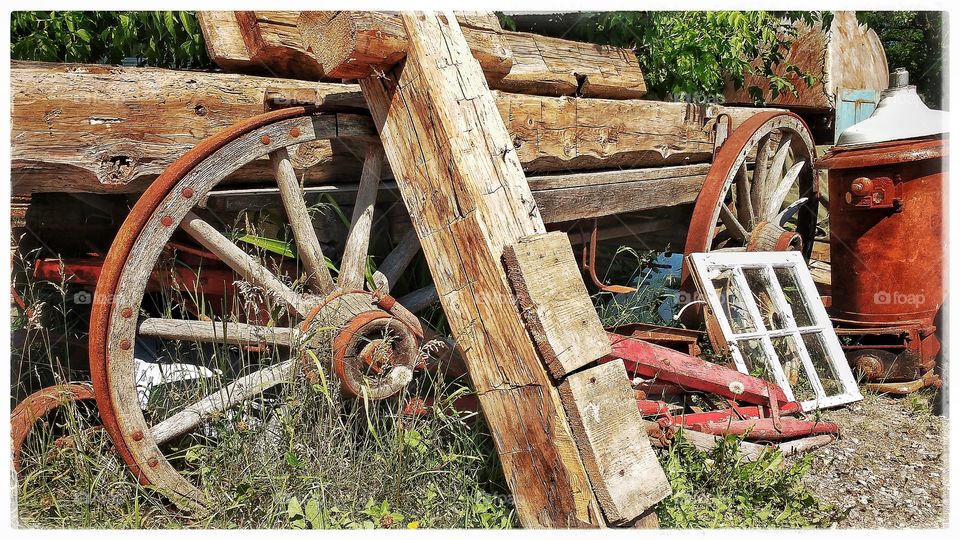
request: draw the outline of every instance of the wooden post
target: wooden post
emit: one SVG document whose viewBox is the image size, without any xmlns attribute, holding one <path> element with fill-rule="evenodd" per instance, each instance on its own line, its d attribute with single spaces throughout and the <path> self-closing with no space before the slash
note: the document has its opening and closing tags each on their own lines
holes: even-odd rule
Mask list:
<svg viewBox="0 0 960 540">
<path fill-rule="evenodd" d="M 527 236 L 544 232 L 544 225 L 523 174 L 521 165 L 482 73 L 452 15 L 402 14 L 408 41 L 406 61 L 383 74 L 360 80 L 361 88 L 382 138 L 383 147 L 411 216 L 456 341 L 460 347 L 503 466 L 521 524 L 526 527 L 576 527 L 605 525 L 571 434 L 559 397 L 516 306 L 502 262 L 505 247 Z"/>
</svg>

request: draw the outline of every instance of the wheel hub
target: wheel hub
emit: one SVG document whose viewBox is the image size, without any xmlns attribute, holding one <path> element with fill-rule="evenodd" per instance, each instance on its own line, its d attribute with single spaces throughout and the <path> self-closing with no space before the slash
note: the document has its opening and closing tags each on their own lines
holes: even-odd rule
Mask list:
<svg viewBox="0 0 960 540">
<path fill-rule="evenodd" d="M 750 237 L 747 247 L 747 251 L 802 251 L 803 247 L 803 239 L 801 235 L 793 231 L 789 231 L 774 223 L 768 222 L 762 222 L 757 224 Z"/>
</svg>

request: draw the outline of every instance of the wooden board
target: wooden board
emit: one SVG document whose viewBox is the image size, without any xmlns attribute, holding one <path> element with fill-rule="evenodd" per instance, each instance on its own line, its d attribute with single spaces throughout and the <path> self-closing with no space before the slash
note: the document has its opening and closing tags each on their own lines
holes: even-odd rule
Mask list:
<svg viewBox="0 0 960 540">
<path fill-rule="evenodd" d="M 382 76 L 361 79 L 361 86 L 382 138 L 385 153 L 397 179 L 432 275 L 453 335 L 462 353 L 513 496 L 520 523 L 526 527 L 573 527 L 603 525 L 557 393 L 516 308 L 501 260 L 504 248 L 527 236 L 545 231 L 515 153 L 509 150 L 509 136 L 499 116 L 478 64 L 473 58 L 459 27 L 454 19 L 421 14 L 402 14 L 409 42 L 405 63 Z"/>
<path fill-rule="evenodd" d="M 560 384 L 559 391 L 593 487 L 606 517 L 611 523 L 622 523 L 636 518 L 671 493 L 670 485 L 649 442 L 641 414 L 634 405 L 635 397 L 622 360 L 608 362 L 570 375 Z"/>
<path fill-rule="evenodd" d="M 734 129 L 749 117 L 767 109 L 725 107 L 642 100 L 620 100 L 533 96 L 495 92 L 497 106 L 506 124 L 525 170 L 531 172 L 681 165 L 707 162 L 712 159 L 715 121 L 719 114 L 729 114 Z"/>
<path fill-rule="evenodd" d="M 560 222 L 614 215 L 692 203 L 696 200 L 709 169 L 709 164 L 586 172 L 558 175 L 528 177 L 528 180 L 541 213 L 547 223 Z"/>
<path fill-rule="evenodd" d="M 557 380 L 610 352 L 611 348 L 604 329 L 584 284 L 567 235 L 558 231 L 525 237 L 504 249 L 504 263 L 529 332 L 552 376 Z"/>
<path fill-rule="evenodd" d="M 748 93 L 751 86 L 761 88 L 764 102 L 769 105 L 809 111 L 828 112 L 835 109 L 837 93 L 839 88 L 882 90 L 888 86 L 888 68 L 883 45 L 873 30 L 858 24 L 854 11 L 836 11 L 829 29 L 799 21 L 795 24 L 797 34 L 784 60 L 817 77 L 814 85 L 808 85 L 794 73 L 786 71 L 782 64 L 773 70 L 776 74 L 785 78 L 795 85 L 797 92 L 796 96 L 789 92 L 782 93 L 774 98 L 765 78 L 755 75 L 746 75 L 743 87 L 738 89 L 730 79 L 725 86 L 723 94 L 726 102 L 730 104 L 753 104 L 755 99 Z"/>
</svg>

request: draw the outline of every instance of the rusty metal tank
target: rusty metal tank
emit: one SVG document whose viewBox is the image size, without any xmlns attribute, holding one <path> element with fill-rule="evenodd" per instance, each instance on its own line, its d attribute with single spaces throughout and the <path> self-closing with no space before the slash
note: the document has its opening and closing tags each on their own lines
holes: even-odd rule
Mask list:
<svg viewBox="0 0 960 540">
<path fill-rule="evenodd" d="M 838 138 L 837 145 L 818 161 L 818 168 L 828 170 L 831 273 L 831 315 L 839 325 L 838 334 L 846 337 L 848 358 L 869 381 L 899 381 L 919 379 L 933 368 L 940 346 L 938 318 L 945 300 L 946 235 L 944 230 L 947 144 L 947 114 L 929 109 L 921 102 L 904 69 L 893 72 L 889 89 L 885 91 L 872 117 L 848 129 Z"/>
</svg>

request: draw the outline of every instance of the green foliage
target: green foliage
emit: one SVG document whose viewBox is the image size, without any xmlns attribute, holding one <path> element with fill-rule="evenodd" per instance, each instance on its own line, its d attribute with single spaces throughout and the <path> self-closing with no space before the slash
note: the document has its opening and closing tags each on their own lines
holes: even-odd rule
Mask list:
<svg viewBox="0 0 960 540">
<path fill-rule="evenodd" d="M 708 452 L 700 451 L 683 438 L 680 431 L 677 439 L 660 458 L 674 493 L 658 505 L 657 514 L 663 527 L 684 528 L 775 528 L 824 527 L 844 516 L 834 508 L 818 502 L 811 491 L 803 484 L 802 479 L 810 468 L 811 456 L 792 464 L 786 463 L 782 454 L 774 450 L 766 452 L 755 462 L 747 462 L 741 455 L 737 438 L 733 436 L 724 437 L 715 449 Z"/>
<path fill-rule="evenodd" d="M 785 72 L 797 75 L 808 85 L 816 82 L 813 76 L 786 62 L 784 58 L 796 33 L 793 23 L 800 19 L 813 24 L 821 24 L 821 16 L 815 12 L 719 11 L 639 11 L 589 13 L 581 17 L 567 34 L 569 38 L 633 48 L 636 52 L 650 92 L 659 97 L 689 95 L 717 95 L 723 88 L 725 75 L 729 74 L 738 87 L 744 85 L 744 75 L 753 74 L 765 77 L 773 96 L 788 92 L 796 95 L 795 85 L 785 77 L 773 74 L 778 64 Z M 758 100 L 763 89 L 753 86 L 748 91 Z"/>
<path fill-rule="evenodd" d="M 16 60 L 32 60 L 58 62 L 106 63 L 117 64 L 128 58 L 133 58 L 140 65 L 174 68 L 200 68 L 213 66 L 205 50 L 201 29 L 192 11 L 19 11 L 11 14 L 11 57 Z"/>
<path fill-rule="evenodd" d="M 918 87 L 918 92 L 928 106 L 939 109 L 944 107 L 943 90 L 943 67 L 946 57 L 946 43 L 944 39 L 943 13 L 932 11 L 861 11 L 856 13 L 859 21 L 868 25 L 876 32 L 884 47 L 890 70 L 902 67 L 909 69 L 911 82 Z"/>
</svg>

